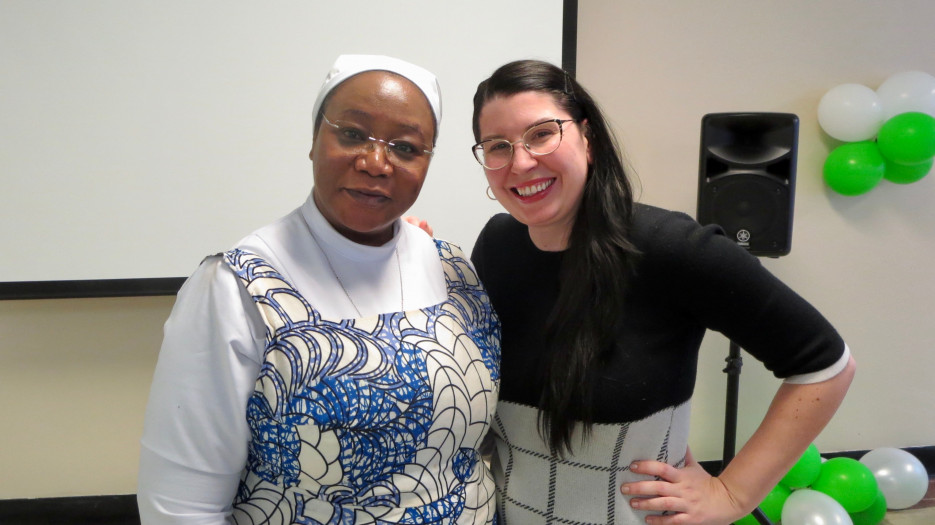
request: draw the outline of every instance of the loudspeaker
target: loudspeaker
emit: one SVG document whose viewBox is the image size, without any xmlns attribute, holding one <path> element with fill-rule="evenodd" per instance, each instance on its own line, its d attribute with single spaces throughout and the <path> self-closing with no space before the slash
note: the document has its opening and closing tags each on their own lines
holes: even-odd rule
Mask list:
<svg viewBox="0 0 935 525">
<path fill-rule="evenodd" d="M 702 121 L 697 213 L 697 220 L 702 224 L 718 224 L 725 230 L 728 236 L 754 255 L 776 257 L 790 253 L 791 244 L 798 134 L 798 116 L 786 113 L 712 113 L 704 116 Z"/>
</svg>

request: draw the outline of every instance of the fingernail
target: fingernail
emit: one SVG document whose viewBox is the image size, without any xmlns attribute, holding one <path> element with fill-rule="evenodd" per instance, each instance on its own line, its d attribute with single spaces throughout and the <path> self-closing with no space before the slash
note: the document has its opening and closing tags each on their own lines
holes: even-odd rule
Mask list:
<svg viewBox="0 0 935 525">
<path fill-rule="evenodd" d="M 637 509 L 639 508 L 639 499 L 632 499 L 630 502 L 632 508 Z"/>
<path fill-rule="evenodd" d="M 634 462 L 635 463 L 631 463 L 630 468 L 631 471 L 637 471 L 638 467 L 638 464 Z"/>
<path fill-rule="evenodd" d="M 623 485 L 621 488 L 621 492 L 624 494 L 629 494 L 630 492 L 630 487 L 627 485 Z"/>
</svg>

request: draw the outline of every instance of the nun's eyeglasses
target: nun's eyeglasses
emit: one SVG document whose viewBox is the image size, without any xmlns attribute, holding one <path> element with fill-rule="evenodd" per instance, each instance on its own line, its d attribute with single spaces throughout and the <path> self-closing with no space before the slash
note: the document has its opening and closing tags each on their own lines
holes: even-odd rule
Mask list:
<svg viewBox="0 0 935 525">
<path fill-rule="evenodd" d="M 395 166 L 409 169 L 424 167 L 429 161 L 433 154 L 432 148 L 425 144 L 407 139 L 401 138 L 386 140 L 376 138 L 368 131 L 356 124 L 341 120 L 332 121 L 322 114 L 323 121 L 332 128 L 340 147 L 350 153 L 357 154 L 362 154 L 366 153 L 379 145 L 383 146 L 388 161 Z"/>
<path fill-rule="evenodd" d="M 488 139 L 473 146 L 472 151 L 477 161 L 484 167 L 491 170 L 501 169 L 512 162 L 515 144 L 522 143 L 525 148 L 531 155 L 540 156 L 547 155 L 557 150 L 561 143 L 563 136 L 563 123 L 578 122 L 574 119 L 551 119 L 536 124 L 527 129 L 520 140 L 513 142 L 503 139 Z"/>
</svg>

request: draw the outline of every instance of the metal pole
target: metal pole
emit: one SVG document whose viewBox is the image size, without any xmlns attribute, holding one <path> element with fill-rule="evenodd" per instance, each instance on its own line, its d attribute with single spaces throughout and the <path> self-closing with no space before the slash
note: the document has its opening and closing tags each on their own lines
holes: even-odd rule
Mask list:
<svg viewBox="0 0 935 525">
<path fill-rule="evenodd" d="M 727 390 L 725 407 L 725 423 L 723 457 L 721 467 L 722 471 L 734 457 L 736 448 L 736 435 L 739 393 L 739 381 L 742 365 L 741 348 L 735 343 L 730 340 L 729 355 L 725 360 L 727 364 L 723 371 L 728 375 L 727 382 Z M 772 525 L 772 523 L 759 507 L 752 511 L 752 515 L 760 525 Z"/>
</svg>

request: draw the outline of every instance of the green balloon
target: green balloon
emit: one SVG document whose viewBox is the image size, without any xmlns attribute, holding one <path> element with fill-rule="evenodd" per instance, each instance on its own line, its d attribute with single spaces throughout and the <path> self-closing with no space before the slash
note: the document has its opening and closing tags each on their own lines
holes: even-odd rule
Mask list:
<svg viewBox="0 0 935 525">
<path fill-rule="evenodd" d="M 881 127 L 877 136 L 877 141 L 882 155 L 893 162 L 900 164 L 916 164 L 932 158 L 935 154 L 935 117 L 919 112 L 908 112 L 896 115 L 887 120 Z"/>
<path fill-rule="evenodd" d="M 771 490 L 771 491 L 759 506 L 766 516 L 775 523 L 779 521 L 781 517 L 781 509 L 792 492 L 788 487 L 779 484 Z"/>
<path fill-rule="evenodd" d="M 780 484 L 775 486 L 758 506 L 773 524 L 780 520 L 782 507 L 792 491 L 787 487 Z M 734 522 L 735 525 L 760 525 L 752 513 Z"/>
<path fill-rule="evenodd" d="M 849 514 L 852 520 L 854 525 L 877 525 L 882 522 L 887 511 L 885 496 L 879 489 L 876 498 L 869 508 L 863 511 Z"/>
<path fill-rule="evenodd" d="M 823 170 L 825 182 L 835 191 L 845 196 L 856 196 L 867 192 L 874 188 L 883 178 L 885 171 L 885 160 L 881 154 L 876 143 L 868 141 L 841 144 L 828 155 Z"/>
<path fill-rule="evenodd" d="M 789 488 L 801 488 L 809 486 L 818 476 L 822 464 L 820 455 L 816 446 L 812 442 L 808 447 L 800 458 L 796 463 L 779 482 Z"/>
<path fill-rule="evenodd" d="M 870 469 L 855 459 L 844 457 L 835 457 L 822 464 L 818 477 L 812 484 L 810 488 L 816 491 L 822 492 L 836 500 L 848 513 L 855 513 L 865 511 L 874 503 L 879 490 L 877 482 Z"/>
<path fill-rule="evenodd" d="M 929 159 L 921 163 L 909 165 L 899 164 L 889 161 L 886 162 L 884 176 L 888 181 L 899 184 L 907 184 L 915 182 L 926 176 L 932 169 L 935 159 Z"/>
</svg>

